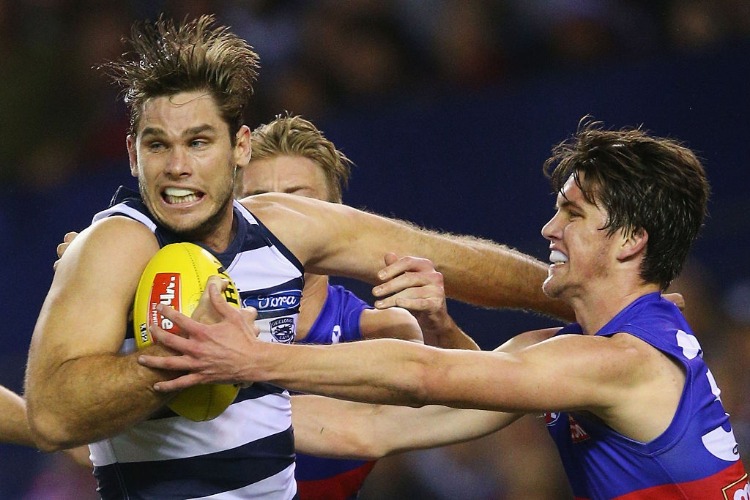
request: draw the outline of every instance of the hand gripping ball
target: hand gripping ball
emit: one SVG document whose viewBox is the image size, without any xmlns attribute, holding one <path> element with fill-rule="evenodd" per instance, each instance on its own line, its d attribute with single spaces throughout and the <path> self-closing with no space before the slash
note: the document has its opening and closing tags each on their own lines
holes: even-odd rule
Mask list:
<svg viewBox="0 0 750 500">
<path fill-rule="evenodd" d="M 194 312 L 204 291 L 208 278 L 213 275 L 219 275 L 230 282 L 224 294 L 228 303 L 238 308 L 240 307 L 237 288 L 219 261 L 208 251 L 195 244 L 184 242 L 166 245 L 159 250 L 148 263 L 140 279 L 135 297 L 133 315 L 135 340 L 137 347 L 141 349 L 153 344 L 147 325 L 157 324 L 163 329 L 172 333 L 178 333 L 178 327 L 156 311 L 156 305 L 160 303 L 170 306 L 188 316 Z M 174 412 L 192 421 L 204 421 L 213 419 L 223 412 L 235 399 L 239 390 L 237 386 L 229 384 L 204 384 L 181 390 L 167 406 Z"/>
</svg>

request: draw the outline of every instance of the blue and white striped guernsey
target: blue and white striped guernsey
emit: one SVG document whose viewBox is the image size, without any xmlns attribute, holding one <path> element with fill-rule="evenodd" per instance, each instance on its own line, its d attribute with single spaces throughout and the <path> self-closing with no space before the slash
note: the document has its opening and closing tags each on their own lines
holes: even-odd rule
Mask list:
<svg viewBox="0 0 750 500">
<path fill-rule="evenodd" d="M 267 384 L 256 383 L 240 392 L 234 403 L 216 419 L 204 422 L 192 422 L 167 410 L 114 437 L 90 445 L 99 491 L 103 499 L 176 499 L 215 498 L 220 499 L 296 499 L 296 485 L 294 479 L 294 447 L 289 395 L 286 390 Z M 237 236 L 224 253 L 216 255 L 236 283 L 243 305 L 257 307 L 259 314 L 257 324 L 265 341 L 293 342 L 303 283 L 303 268 L 299 262 L 248 210 L 234 201 L 234 217 L 238 220 Z M 137 193 L 119 188 L 110 208 L 95 215 L 94 221 L 114 215 L 124 215 L 141 222 L 153 231 L 161 246 L 178 241 L 178 237 L 155 223 Z M 122 351 L 129 352 L 134 349 L 133 331 L 130 326 Z"/>
</svg>

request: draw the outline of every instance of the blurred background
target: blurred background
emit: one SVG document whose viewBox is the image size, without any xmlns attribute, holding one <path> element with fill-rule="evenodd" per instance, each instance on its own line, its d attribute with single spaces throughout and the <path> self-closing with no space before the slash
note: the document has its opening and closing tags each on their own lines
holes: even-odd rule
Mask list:
<svg viewBox="0 0 750 500">
<path fill-rule="evenodd" d="M 750 267 L 746 262 L 750 231 L 747 160 L 750 155 L 750 4 L 745 0 L 261 0 L 122 0 L 115 2 L 72 0 L 0 0 L 0 268 L 3 339 L 0 351 L 0 383 L 20 392 L 30 335 L 51 279 L 56 246 L 66 231 L 86 228 L 93 214 L 106 206 L 118 184 L 136 185 L 128 173 L 125 146 L 126 112 L 115 91 L 93 67 L 122 53 L 121 39 L 134 19 L 156 18 L 161 11 L 177 19 L 211 13 L 249 41 L 260 54 L 262 68 L 247 120 L 253 128 L 286 111 L 311 119 L 357 164 L 345 203 L 437 229 L 494 239 L 546 260 L 547 246 L 538 231 L 552 214 L 554 199 L 540 169 L 552 146 L 574 132 L 580 117 L 589 114 L 613 127 L 640 125 L 656 134 L 681 139 L 703 157 L 713 188 L 709 219 L 684 273 L 672 287 L 687 297 L 687 314 L 706 353 L 746 458 L 750 455 L 750 404 L 744 393 L 750 381 Z M 496 435 L 466 444 L 383 459 L 369 479 L 361 498 L 466 499 L 553 499 L 569 497 L 554 450 L 539 419 L 529 416 Z M 0 444 L 0 499 L 94 499 L 92 474 L 74 467 L 65 457 Z M 516 311 L 486 311 L 451 302 L 456 320 L 488 350 L 514 334 L 553 323 L 548 319 Z M 369 297 L 368 286 L 352 285 L 365 298 Z"/>
</svg>

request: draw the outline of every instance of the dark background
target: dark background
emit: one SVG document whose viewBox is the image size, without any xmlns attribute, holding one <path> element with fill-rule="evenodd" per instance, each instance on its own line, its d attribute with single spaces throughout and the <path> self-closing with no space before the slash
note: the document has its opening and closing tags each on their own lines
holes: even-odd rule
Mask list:
<svg viewBox="0 0 750 500">
<path fill-rule="evenodd" d="M 530 46 L 507 57 L 489 60 L 505 67 L 502 76 L 493 75 L 464 86 L 432 68 L 420 69 L 416 77 L 385 92 L 331 91 L 329 87 L 300 110 L 271 99 L 261 102 L 247 120 L 254 126 L 287 109 L 313 119 L 332 141 L 356 163 L 350 188 L 344 195 L 348 204 L 436 229 L 491 238 L 546 261 L 548 251 L 539 229 L 553 213 L 554 198 L 540 169 L 552 146 L 574 132 L 580 118 L 589 114 L 613 127 L 640 125 L 658 135 L 679 138 L 701 155 L 713 188 L 710 217 L 691 257 L 691 265 L 700 266 L 717 286 L 712 297 L 717 306 L 736 318 L 748 318 L 750 271 L 746 258 L 750 234 L 747 161 L 750 151 L 749 38 L 734 32 L 705 43 L 683 46 L 663 35 L 636 52 L 615 47 L 588 61 L 564 59 Z M 38 85 L 58 88 L 27 129 L 18 121 L 0 120 L 0 141 L 22 140 L 24 147 L 0 157 L 0 267 L 2 316 L 0 383 L 20 392 L 29 339 L 51 278 L 56 246 L 66 231 L 84 229 L 95 212 L 105 207 L 118 184 L 136 185 L 128 173 L 121 106 L 104 90 L 95 108 L 66 109 L 73 97 L 64 92 L 72 83 L 39 78 Z M 549 319 L 525 313 L 488 311 L 453 303 L 449 305 L 458 322 L 485 348 L 493 348 L 514 333 L 551 323 Z M 21 498 L 45 463 L 37 451 L 0 444 L 0 498 Z M 155 8 L 135 1 L 117 25 Z M 68 142 L 90 145 L 92 134 L 97 136 L 96 154 L 70 150 Z M 25 106 L 34 109 L 38 99 L 49 97 L 44 89 L 32 89 Z M 33 40 L 36 33 L 14 28 L 5 39 Z M 77 128 L 90 113 L 104 116 L 98 127 Z M 252 2 L 228 2 L 234 8 L 243 8 L 252 13 Z M 271 85 L 262 71 L 258 94 Z M 0 79 L 0 89 L 10 88 L 8 73 Z M 291 12 L 305 10 L 296 2 L 289 2 Z M 26 20 L 24 9 L 16 6 L 14 15 Z M 614 6 L 635 5 L 639 2 L 611 2 Z M 87 342 L 71 331 L 71 341 Z M 364 295 L 368 287 L 352 285 Z M 271 63 L 270 75 L 281 74 Z M 5 52 L 22 50 L 6 46 Z"/>
</svg>

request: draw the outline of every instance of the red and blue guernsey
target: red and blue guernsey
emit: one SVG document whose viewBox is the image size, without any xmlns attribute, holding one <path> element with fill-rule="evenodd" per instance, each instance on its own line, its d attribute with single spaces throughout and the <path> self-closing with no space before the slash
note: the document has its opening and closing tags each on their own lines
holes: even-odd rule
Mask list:
<svg viewBox="0 0 750 500">
<path fill-rule="evenodd" d="M 322 458 L 298 453 L 296 459 L 295 477 L 297 481 L 299 500 L 343 500 L 356 498 L 367 476 L 375 465 L 375 461 L 368 461 Z M 362 340 L 360 328 L 360 318 L 363 311 L 372 307 L 342 286 L 328 285 L 328 293 L 326 301 L 319 315 L 305 338 L 296 342 L 312 344 L 329 344 Z"/>
<path fill-rule="evenodd" d="M 616 499 L 627 500 L 658 499 L 743 500 L 750 499 L 748 476 L 740 459 L 738 448 L 729 420 L 719 396 L 720 392 L 714 379 L 703 360 L 700 345 L 678 308 L 656 292 L 639 298 L 624 309 L 595 335 L 607 337 L 622 331 L 636 336 L 682 364 L 686 374 L 685 386 L 673 421 L 662 435 L 647 443 L 638 442 L 621 435 L 599 421 L 582 413 L 546 413 L 547 428 L 556 443 L 576 499 Z M 581 326 L 574 323 L 562 329 L 559 334 L 582 334 Z"/>
</svg>

